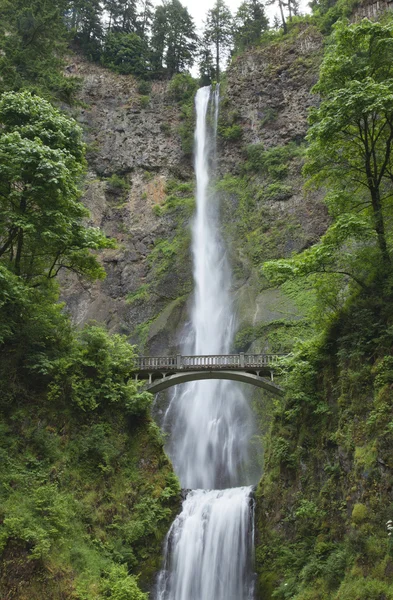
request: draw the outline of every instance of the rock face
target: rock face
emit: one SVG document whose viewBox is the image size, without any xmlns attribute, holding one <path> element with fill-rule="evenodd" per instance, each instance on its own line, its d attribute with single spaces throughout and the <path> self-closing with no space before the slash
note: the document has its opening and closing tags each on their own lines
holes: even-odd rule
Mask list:
<svg viewBox="0 0 393 600">
<path fill-rule="evenodd" d="M 322 35 L 312 27 L 305 27 L 293 40 L 283 41 L 252 49 L 235 58 L 228 72 L 228 83 L 226 92 L 230 111 L 235 112 L 237 121 L 241 124 L 243 133 L 239 151 L 247 144 L 263 143 L 266 148 L 285 144 L 291 141 L 302 141 L 307 131 L 307 116 L 309 107 L 317 104 L 318 98 L 310 92 L 312 85 L 316 83 L 319 64 L 322 56 Z M 223 160 L 233 168 L 235 156 L 231 145 L 227 145 L 223 154 Z"/>
<path fill-rule="evenodd" d="M 308 109 L 318 104 L 318 97 L 310 92 L 318 77 L 318 70 L 322 55 L 322 36 L 315 28 L 305 26 L 295 38 L 252 49 L 235 58 L 229 70 L 222 112 L 227 124 L 241 125 L 242 134 L 238 140 L 222 140 L 220 150 L 221 161 L 220 168 L 222 176 L 228 173 L 241 176 L 248 149 L 258 145 L 267 151 L 292 145 L 301 147 L 306 137 Z M 299 310 L 277 290 L 271 290 L 258 274 L 264 260 L 290 255 L 316 242 L 325 231 L 328 223 L 328 216 L 320 192 L 304 191 L 304 181 L 301 175 L 302 159 L 289 160 L 287 174 L 273 181 L 266 173 L 255 175 L 254 200 L 247 233 L 234 233 L 234 261 L 240 268 L 235 269 L 239 320 L 239 329 L 284 318 L 298 318 Z M 255 246 L 256 261 L 252 257 L 254 250 L 245 253 L 244 238 L 249 233 L 250 244 Z M 236 222 L 242 209 L 237 201 L 232 199 L 233 206 L 228 209 L 234 213 Z M 268 350 L 263 339 L 250 348 L 256 351 Z M 271 183 L 278 184 L 280 191 L 273 195 L 265 192 Z M 224 196 L 224 204 L 232 201 Z"/>
<path fill-rule="evenodd" d="M 191 166 L 182 154 L 180 137 L 177 133 L 179 122 L 179 108 L 171 98 L 166 83 L 154 83 L 148 100 L 138 92 L 136 80 L 130 76 L 122 76 L 78 59 L 76 73 L 84 79 L 80 99 L 84 108 L 75 116 L 84 128 L 88 151 L 89 172 L 86 184 L 85 203 L 91 213 L 91 225 L 101 227 L 108 236 L 116 239 L 118 246 L 116 250 L 105 251 L 102 257 L 108 277 L 102 282 L 91 285 L 82 284 L 73 277 L 65 276 L 63 280 L 63 296 L 74 321 L 80 325 L 91 320 L 103 322 L 113 331 L 132 334 L 136 326 L 159 314 L 169 303 L 178 297 L 178 291 L 189 277 L 189 271 L 154 281 L 154 293 L 149 296 L 149 301 L 129 303 L 127 299 L 152 282 L 154 267 L 149 260 L 149 256 L 158 239 L 170 239 L 176 226 L 171 215 L 159 216 L 159 209 L 166 196 L 166 184 L 173 179 L 187 180 L 192 177 Z M 174 333 L 180 316 L 178 308 L 171 317 Z M 165 339 L 165 350 L 171 343 Z"/>
<path fill-rule="evenodd" d="M 168 83 L 155 82 L 148 98 L 138 93 L 138 84 L 132 76 L 121 76 L 79 59 L 75 68 L 84 81 L 80 99 L 83 107 L 76 116 L 84 128 L 88 147 L 89 174 L 86 186 L 85 201 L 91 212 L 91 224 L 100 227 L 118 242 L 117 249 L 104 252 L 103 259 L 108 278 L 93 285 L 82 284 L 69 275 L 63 279 L 63 295 L 74 321 L 79 324 L 94 320 L 105 323 L 111 330 L 127 334 L 147 352 L 153 354 L 174 351 L 182 325 L 186 319 L 191 285 L 191 265 L 189 249 L 189 225 L 192 212 L 184 212 L 181 197 L 175 210 L 162 210 L 170 196 L 171 183 L 193 182 L 193 171 L 190 158 L 184 155 L 178 130 L 181 123 L 180 107 L 171 96 Z M 220 138 L 220 175 L 238 175 L 245 158 L 245 147 L 251 144 L 263 144 L 267 149 L 303 141 L 307 128 L 307 109 L 318 101 L 309 91 L 316 80 L 322 45 L 320 33 L 308 26 L 294 39 L 254 49 L 235 59 L 229 70 L 222 102 L 222 119 L 241 127 L 241 136 L 235 140 Z M 259 253 L 258 260 L 287 255 L 315 241 L 326 229 L 327 217 L 319 196 L 314 193 L 305 197 L 302 189 L 301 160 L 290 164 L 291 188 L 281 197 L 257 203 L 255 227 L 260 228 L 261 214 L 269 214 L 280 231 L 280 241 L 266 237 L 275 251 Z M 281 298 L 279 292 L 264 291 L 258 274 L 260 266 L 244 251 L 242 234 L 230 229 L 226 232 L 232 247 L 231 254 L 235 272 L 234 283 L 240 328 L 282 317 L 282 305 L 289 316 L 297 311 Z M 238 220 L 239 199 L 223 194 L 223 205 L 229 223 Z M 288 221 L 297 233 L 288 232 Z"/>
</svg>

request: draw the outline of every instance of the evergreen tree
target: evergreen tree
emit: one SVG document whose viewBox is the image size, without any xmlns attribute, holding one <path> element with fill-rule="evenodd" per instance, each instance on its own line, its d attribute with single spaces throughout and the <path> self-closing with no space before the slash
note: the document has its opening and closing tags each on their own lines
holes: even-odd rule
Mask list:
<svg viewBox="0 0 393 600">
<path fill-rule="evenodd" d="M 235 45 L 236 49 L 241 50 L 258 42 L 262 33 L 268 29 L 268 20 L 266 16 L 263 4 L 258 0 L 245 0 L 240 6 L 235 17 Z"/>
<path fill-rule="evenodd" d="M 101 57 L 101 63 L 119 73 L 126 74 L 133 74 L 140 77 L 145 77 L 149 71 L 149 50 L 147 42 L 135 33 L 123 33 L 109 32 L 106 37 L 104 50 Z"/>
<path fill-rule="evenodd" d="M 75 32 L 75 39 L 86 54 L 90 59 L 97 60 L 100 55 L 104 35 L 102 17 L 103 9 L 100 0 L 74 0 L 70 3 L 67 21 L 68 27 Z"/>
<path fill-rule="evenodd" d="M 204 33 L 204 43 L 213 46 L 215 51 L 215 66 L 217 82 L 220 78 L 220 65 L 222 58 L 222 54 L 228 51 L 232 43 L 233 37 L 233 30 L 232 32 L 233 21 L 231 13 L 223 0 L 216 0 L 214 7 L 208 11 Z"/>
<path fill-rule="evenodd" d="M 149 0 L 143 0 L 140 3 L 141 10 L 139 11 L 137 24 L 139 34 L 143 39 L 147 39 L 147 35 L 151 28 L 153 16 L 153 3 Z"/>
<path fill-rule="evenodd" d="M 169 0 L 162 6 L 157 7 L 155 12 L 152 29 L 153 68 L 156 74 L 161 75 L 165 74 L 169 77 L 186 70 L 192 67 L 197 47 L 197 37 L 193 20 L 187 9 L 181 4 L 179 0 Z"/>
<path fill-rule="evenodd" d="M 7 90 L 19 90 L 29 88 L 42 95 L 57 95 L 69 101 L 75 86 L 75 80 L 65 78 L 60 71 L 67 44 L 67 32 L 64 24 L 63 17 L 66 11 L 66 6 L 64 0 L 32 0 L 28 3 L 24 0 L 0 0 L 0 74 L 0 92 Z"/>
<path fill-rule="evenodd" d="M 201 82 L 202 85 L 210 85 L 212 81 L 216 80 L 216 74 L 215 63 L 212 52 L 211 46 L 205 38 L 202 38 L 199 48 L 199 67 Z"/>
<path fill-rule="evenodd" d="M 109 29 L 112 31 L 130 33 L 135 32 L 137 28 L 137 0 L 109 0 L 107 4 L 107 9 L 110 15 L 110 25 Z"/>
</svg>

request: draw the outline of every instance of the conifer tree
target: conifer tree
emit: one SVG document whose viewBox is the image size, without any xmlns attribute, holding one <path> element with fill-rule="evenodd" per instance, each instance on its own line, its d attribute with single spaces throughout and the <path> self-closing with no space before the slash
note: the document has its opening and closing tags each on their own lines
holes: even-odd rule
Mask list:
<svg viewBox="0 0 393 600">
<path fill-rule="evenodd" d="M 214 7 L 208 11 L 204 33 L 204 40 L 205 44 L 209 44 L 214 47 L 215 53 L 215 65 L 217 82 L 220 78 L 220 66 L 222 59 L 222 54 L 228 51 L 232 43 L 233 37 L 233 33 L 232 29 L 233 21 L 231 13 L 224 0 L 216 0 Z"/>
<path fill-rule="evenodd" d="M 179 0 L 169 0 L 162 6 L 158 6 L 155 12 L 152 29 L 153 66 L 156 74 L 171 76 L 192 67 L 197 47 L 197 37 L 193 20 L 187 9 L 181 4 Z"/>
<path fill-rule="evenodd" d="M 17 90 L 29 88 L 40 94 L 46 94 L 51 93 L 62 96 L 71 80 L 64 78 L 59 71 L 62 64 L 62 58 L 66 50 L 67 33 L 63 19 L 66 9 L 65 2 L 61 0 L 32 0 L 28 3 L 24 0 L 0 0 L 0 92 L 8 90 Z"/>
<path fill-rule="evenodd" d="M 235 17 L 235 46 L 237 50 L 241 50 L 258 42 L 262 33 L 268 29 L 268 20 L 266 16 L 263 3 L 259 0 L 245 0 L 239 7 Z"/>
<path fill-rule="evenodd" d="M 140 10 L 138 16 L 138 23 L 137 23 L 139 35 L 144 39 L 146 39 L 149 31 L 150 31 L 154 12 L 153 11 L 153 3 L 149 0 L 142 0 L 140 3 Z"/>
</svg>

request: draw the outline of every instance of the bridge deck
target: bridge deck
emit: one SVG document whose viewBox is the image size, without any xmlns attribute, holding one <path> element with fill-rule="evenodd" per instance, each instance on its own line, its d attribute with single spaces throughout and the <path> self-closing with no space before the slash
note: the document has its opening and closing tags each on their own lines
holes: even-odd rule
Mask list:
<svg viewBox="0 0 393 600">
<path fill-rule="evenodd" d="M 141 356 L 136 359 L 135 371 L 139 373 L 166 372 L 191 371 L 202 370 L 206 369 L 210 371 L 236 369 L 234 370 L 271 371 L 276 366 L 279 360 L 283 355 L 273 354 L 254 354 L 238 353 L 240 354 L 220 355 L 210 355 L 184 356 L 180 355 L 163 357 L 153 357 Z"/>
<path fill-rule="evenodd" d="M 228 379 L 247 383 L 264 388 L 277 395 L 282 395 L 283 390 L 273 383 L 273 373 L 282 355 L 274 354 L 252 354 L 241 353 L 228 355 L 212 355 L 184 356 L 180 355 L 163 357 L 150 357 L 142 356 L 137 358 L 134 370 L 136 379 L 148 379 L 147 389 L 153 393 L 159 392 L 179 383 L 207 379 Z M 270 381 L 264 378 L 269 377 Z"/>
</svg>

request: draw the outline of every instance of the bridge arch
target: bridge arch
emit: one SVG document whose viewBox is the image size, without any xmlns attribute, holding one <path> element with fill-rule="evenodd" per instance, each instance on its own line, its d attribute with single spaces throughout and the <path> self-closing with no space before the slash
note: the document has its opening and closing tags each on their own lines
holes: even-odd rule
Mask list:
<svg viewBox="0 0 393 600">
<path fill-rule="evenodd" d="M 154 394 L 165 390 L 173 386 L 180 384 L 194 381 L 214 379 L 229 380 L 245 383 L 264 389 L 277 396 L 281 396 L 285 393 L 282 388 L 271 381 L 255 373 L 251 373 L 243 371 L 227 370 L 202 370 L 200 371 L 190 371 L 180 372 L 169 375 L 163 375 L 161 378 L 153 380 L 147 385 L 146 390 Z"/>
</svg>

